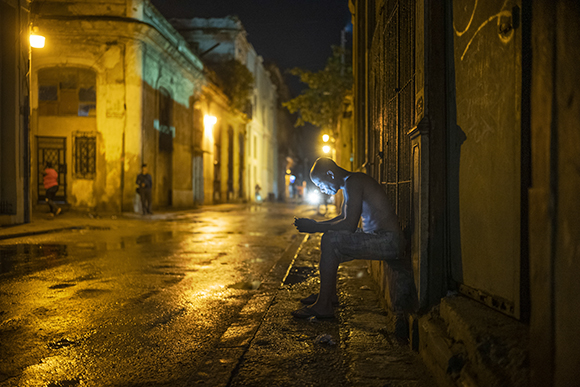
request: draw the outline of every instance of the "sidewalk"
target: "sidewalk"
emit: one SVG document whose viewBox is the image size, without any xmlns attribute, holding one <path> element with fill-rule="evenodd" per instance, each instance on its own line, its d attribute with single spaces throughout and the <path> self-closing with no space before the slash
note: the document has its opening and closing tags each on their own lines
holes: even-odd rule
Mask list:
<svg viewBox="0 0 580 387">
<path fill-rule="evenodd" d="M 353 261 L 340 266 L 338 277 L 340 306 L 335 309 L 335 320 L 299 320 L 292 317 L 289 312 L 302 306 L 298 300 L 318 290 L 318 264 L 320 235 L 311 235 L 302 243 L 288 271 L 283 284 L 276 287 L 269 293 L 267 288 L 251 300 L 241 314 L 239 324 L 233 324 L 223 336 L 220 345 L 207 356 L 204 370 L 191 377 L 188 385 L 225 386 L 352 386 L 428 387 L 436 385 L 417 355 L 406 344 L 398 342 L 389 332 L 389 326 L 393 323 L 381 307 L 376 289 L 366 269 L 367 261 Z"/>
</svg>

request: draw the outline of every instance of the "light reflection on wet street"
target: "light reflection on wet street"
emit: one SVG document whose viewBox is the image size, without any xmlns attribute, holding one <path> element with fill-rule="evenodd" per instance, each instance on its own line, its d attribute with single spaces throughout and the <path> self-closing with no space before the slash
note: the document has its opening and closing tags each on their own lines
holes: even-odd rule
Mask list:
<svg viewBox="0 0 580 387">
<path fill-rule="evenodd" d="M 189 376 L 202 366 L 200 362 L 231 323 L 251 296 L 259 291 L 264 277 L 297 235 L 291 222 L 298 209 L 282 205 L 211 207 L 207 210 L 181 214 L 171 219 L 107 221 L 111 229 L 71 231 L 3 241 L 0 246 L 0 386 L 150 385 L 155 386 L 183 385 Z"/>
</svg>

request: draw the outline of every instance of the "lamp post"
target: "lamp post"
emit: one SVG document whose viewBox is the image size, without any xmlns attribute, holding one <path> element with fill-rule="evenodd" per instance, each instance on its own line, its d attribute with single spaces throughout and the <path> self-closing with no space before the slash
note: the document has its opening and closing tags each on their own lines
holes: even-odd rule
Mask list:
<svg viewBox="0 0 580 387">
<path fill-rule="evenodd" d="M 25 159 L 26 161 L 27 186 L 25 190 L 25 201 L 27 210 L 25 210 L 25 221 L 27 224 L 30 220 L 31 205 L 30 200 L 31 195 L 30 188 L 30 133 L 31 111 L 31 107 L 32 103 L 31 98 L 32 78 L 33 80 L 32 67 L 32 48 L 44 48 L 46 38 L 39 33 L 39 28 L 31 23 L 29 23 L 29 34 L 28 57 L 28 73 L 26 81 L 27 87 L 27 98 L 25 99 L 24 126 L 25 151 L 26 155 Z"/>
</svg>

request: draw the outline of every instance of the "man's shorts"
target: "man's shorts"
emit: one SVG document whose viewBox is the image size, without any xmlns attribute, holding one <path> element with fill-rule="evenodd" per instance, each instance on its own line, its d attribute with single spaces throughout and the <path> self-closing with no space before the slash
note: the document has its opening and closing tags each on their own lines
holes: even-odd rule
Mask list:
<svg viewBox="0 0 580 387">
<path fill-rule="evenodd" d="M 347 231 L 328 231 L 326 235 L 330 240 L 331 244 L 341 263 L 356 259 L 373 260 L 389 260 L 398 259 L 403 256 L 405 244 L 404 238 L 400 234 L 386 231 L 381 231 L 370 233 L 363 232 L 361 228 L 354 233 Z"/>
</svg>

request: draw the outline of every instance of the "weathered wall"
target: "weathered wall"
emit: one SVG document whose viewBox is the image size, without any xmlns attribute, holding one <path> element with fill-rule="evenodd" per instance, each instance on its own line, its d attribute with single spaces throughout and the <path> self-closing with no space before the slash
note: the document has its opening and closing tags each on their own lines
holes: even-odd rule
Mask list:
<svg viewBox="0 0 580 387">
<path fill-rule="evenodd" d="M 143 146 L 143 162 L 147 164 L 154 180 L 153 200 L 154 206 L 163 207 L 170 205 L 177 207 L 193 206 L 192 180 L 193 176 L 192 166 L 193 154 L 193 107 L 191 103 L 202 87 L 196 84 L 196 78 L 189 73 L 189 69 L 173 61 L 167 61 L 167 53 L 158 47 L 148 46 L 145 51 L 143 67 L 144 94 L 143 105 L 143 130 L 145 134 Z M 167 92 L 171 101 L 169 109 L 171 113 L 169 128 L 172 134 L 172 143 L 171 150 L 164 150 L 159 146 L 160 130 L 165 130 L 160 127 L 160 102 L 161 94 L 160 90 Z"/>
<path fill-rule="evenodd" d="M 531 303 L 530 339 L 534 344 L 530 349 L 531 376 L 532 386 L 575 386 L 580 378 L 578 363 L 580 351 L 575 339 L 580 333 L 578 306 L 580 302 L 579 262 L 580 256 L 580 212 L 576 195 L 580 189 L 580 170 L 578 162 L 580 151 L 580 133 L 578 126 L 580 115 L 578 88 L 580 78 L 577 69 L 580 58 L 580 18 L 580 5 L 575 2 L 563 1 L 538 1 L 533 3 L 532 43 L 533 57 L 531 108 L 532 184 L 530 191 L 530 271 Z"/>
<path fill-rule="evenodd" d="M 450 276 L 472 297 L 483 295 L 483 300 L 511 315 L 519 315 L 520 281 L 520 201 L 522 197 L 520 173 L 521 114 L 522 50 L 520 21 L 511 18 L 512 10 L 519 3 L 497 1 L 482 3 L 455 1 L 446 9 L 431 1 L 419 0 L 413 2 L 383 1 L 351 2 L 350 7 L 354 15 L 355 120 L 357 133 L 354 137 L 355 160 L 364 160 L 364 169 L 382 184 L 395 205 L 399 220 L 408 240 L 420 305 L 424 309 L 435 305 L 453 283 Z M 389 271 L 373 263 L 374 276 L 385 289 L 392 285 Z M 387 300 L 393 295 L 386 291 Z"/>
<path fill-rule="evenodd" d="M 47 43 L 45 48 L 33 51 L 33 75 L 31 87 L 32 102 L 31 107 L 31 153 L 32 177 L 31 184 L 33 201 L 38 199 L 38 163 L 35 136 L 61 136 L 67 138 L 66 168 L 67 174 L 67 201 L 74 206 L 112 210 L 120 208 L 121 199 L 120 190 L 122 163 L 120 162 L 125 128 L 125 65 L 124 58 L 126 41 L 117 40 L 109 45 L 107 36 L 94 40 L 87 37 L 108 28 L 107 23 L 97 22 L 71 21 L 65 24 L 56 20 L 43 20 L 42 27 L 46 33 Z M 95 70 L 97 82 L 97 110 L 95 117 L 55 116 L 38 116 L 38 70 L 59 66 Z M 97 144 L 97 175 L 92 179 L 77 180 L 73 178 L 73 151 L 72 134 L 77 131 L 98 133 Z M 88 35 L 79 35 L 80 31 Z"/>
<path fill-rule="evenodd" d="M 67 165 L 72 166 L 72 133 L 76 130 L 97 132 L 97 172 L 93 178 L 80 180 L 71 175 L 71 168 L 67 168 L 67 200 L 72 206 L 94 208 L 101 210 L 132 210 L 135 197 L 135 179 L 143 163 L 147 163 L 154 179 L 153 200 L 154 207 L 172 205 L 181 207 L 193 205 L 192 181 L 193 137 L 193 102 L 203 83 L 201 62 L 190 52 L 183 49 L 186 44 L 183 39 L 147 1 L 119 2 L 113 1 L 98 4 L 47 2 L 40 24 L 47 38 L 47 48 L 35 53 L 33 64 L 35 72 L 42 68 L 58 66 L 89 68 L 97 73 L 97 104 L 95 117 L 37 117 L 38 97 L 33 94 L 33 129 L 35 135 L 67 137 Z M 161 125 L 161 129 L 170 132 L 169 148 L 162 152 L 159 147 L 160 119 L 160 89 L 168 94 L 170 102 L 166 103 L 170 112 L 169 125 Z M 141 23 L 138 19 L 122 18 L 126 16 L 143 19 L 149 24 Z M 109 15 L 117 15 L 118 19 L 109 19 Z M 36 180 L 32 182 L 33 189 L 38 184 Z M 32 89 L 37 92 L 37 82 Z"/>
<path fill-rule="evenodd" d="M 457 163 L 449 168 L 458 168 L 457 181 L 449 181 L 458 194 L 459 204 L 458 234 L 460 246 L 458 253 L 452 257 L 452 275 L 456 282 L 489 294 L 501 303 L 504 312 L 518 317 L 520 312 L 520 271 L 521 135 L 522 28 L 518 26 L 507 27 L 512 21 L 512 8 L 521 9 L 521 2 L 497 0 L 478 4 L 459 1 L 453 1 L 454 55 L 454 89 L 456 118 L 454 141 L 461 145 L 452 149 L 451 159 Z"/>
<path fill-rule="evenodd" d="M 0 66 L 2 70 L 0 76 L 0 149 L 0 225 L 19 224 L 30 221 L 29 173 L 28 158 L 28 134 L 27 129 L 28 91 L 26 90 L 27 64 L 29 46 L 28 39 L 28 1 L 6 1 L 2 0 L 0 4 Z"/>
<path fill-rule="evenodd" d="M 239 135 L 244 136 L 247 119 L 243 113 L 231 109 L 228 98 L 214 84 L 208 84 L 204 87 L 199 101 L 200 108 L 204 115 L 216 116 L 217 122 L 212 128 L 204 128 L 204 135 L 202 141 L 202 148 L 204 152 L 204 204 L 211 204 L 240 201 L 244 199 L 239 190 L 243 188 L 245 174 L 240 177 L 240 152 Z M 231 143 L 229 133 L 230 128 L 232 132 Z M 215 169 L 217 160 L 219 168 Z M 231 176 L 232 182 L 228 183 Z M 219 149 L 219 155 L 215 153 Z M 215 175 L 216 171 L 219 175 Z"/>
</svg>

